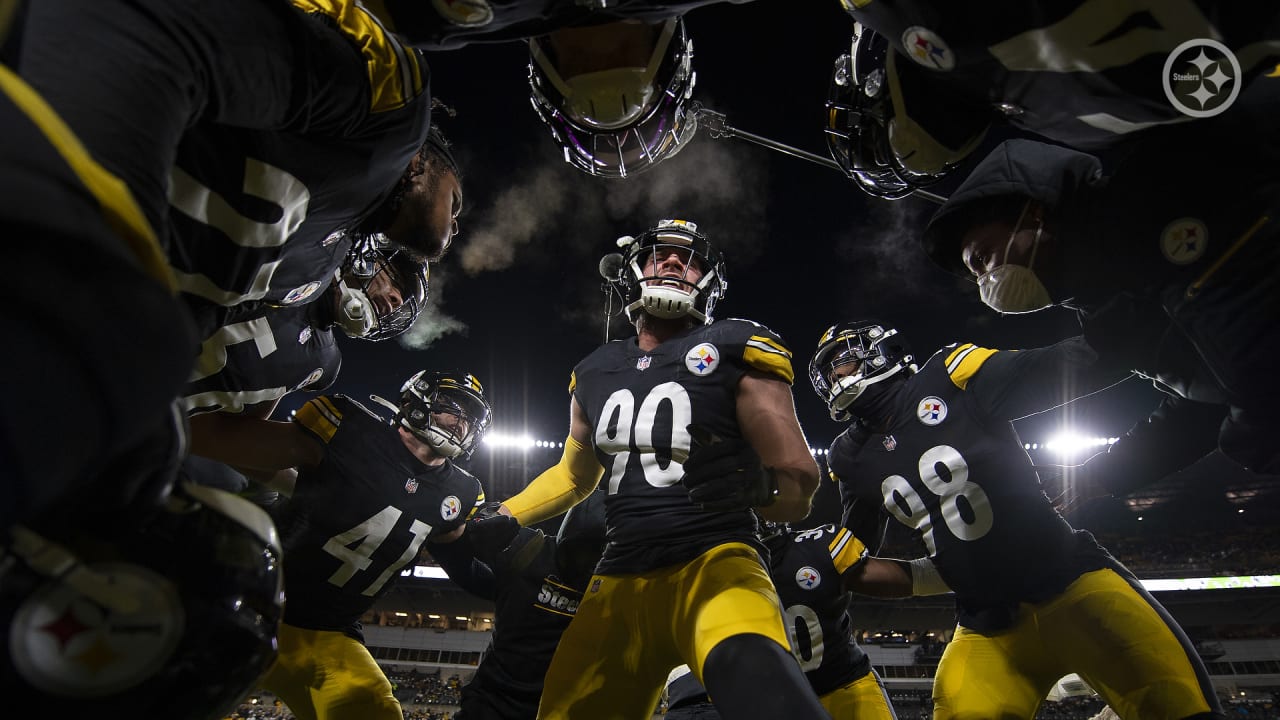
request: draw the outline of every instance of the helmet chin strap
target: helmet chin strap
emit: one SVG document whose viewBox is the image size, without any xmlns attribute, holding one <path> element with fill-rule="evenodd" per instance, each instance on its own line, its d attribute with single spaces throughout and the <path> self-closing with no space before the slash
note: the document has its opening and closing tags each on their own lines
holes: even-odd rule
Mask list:
<svg viewBox="0 0 1280 720">
<path fill-rule="evenodd" d="M 336 316 L 336 322 L 348 337 L 358 338 L 367 336 L 373 328 L 376 318 L 376 311 L 372 303 L 362 290 L 349 287 L 339 270 L 335 275 L 335 281 L 339 290 L 338 309 Z"/>
</svg>

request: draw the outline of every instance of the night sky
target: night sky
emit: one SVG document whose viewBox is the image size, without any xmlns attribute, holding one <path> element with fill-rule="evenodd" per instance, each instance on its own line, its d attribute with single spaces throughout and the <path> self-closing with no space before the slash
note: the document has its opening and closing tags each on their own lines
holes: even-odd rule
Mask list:
<svg viewBox="0 0 1280 720">
<path fill-rule="evenodd" d="M 1034 347 L 1068 337 L 1079 329 L 1071 312 L 1055 309 L 1024 316 L 999 316 L 979 302 L 975 287 L 935 267 L 918 246 L 918 232 L 936 206 L 922 199 L 887 201 L 869 198 L 837 171 L 737 139 L 717 139 L 702 130 L 680 155 L 639 176 L 617 181 L 589 177 L 569 166 L 528 103 L 526 46 L 508 42 L 430 55 L 433 94 L 457 110 L 444 124 L 465 175 L 462 230 L 448 256 L 432 268 L 429 311 L 410 334 L 412 339 L 374 344 L 340 338 L 345 362 L 333 390 L 364 400 L 370 392 L 394 399 L 402 381 L 419 369 L 465 369 L 485 383 L 495 412 L 494 431 L 562 441 L 568 429 L 567 384 L 571 367 L 603 340 L 605 301 L 596 264 L 622 234 L 637 234 L 666 216 L 693 220 L 727 256 L 728 290 L 715 315 L 753 319 L 781 334 L 795 352 L 797 410 L 812 445 L 824 448 L 840 431 L 807 382 L 807 363 L 824 328 L 836 322 L 873 316 L 899 328 L 922 361 L 943 345 L 959 341 L 1001 348 Z M 826 156 L 822 127 L 831 67 L 850 42 L 851 22 L 834 2 L 802 4 L 787 0 L 759 0 L 744 6 L 710 6 L 691 11 L 685 21 L 694 43 L 695 99 L 726 115 L 731 126 Z M 1146 382 L 1132 380 L 1072 407 L 1019 422 L 1025 440 L 1042 440 L 1069 422 L 1085 434 L 1120 434 L 1154 407 L 1159 395 Z M 293 410 L 310 396 L 302 392 L 285 398 L 281 411 Z M 612 320 L 614 338 L 631 330 L 623 317 Z M 957 176 L 938 188 L 944 194 L 958 182 Z"/>
</svg>

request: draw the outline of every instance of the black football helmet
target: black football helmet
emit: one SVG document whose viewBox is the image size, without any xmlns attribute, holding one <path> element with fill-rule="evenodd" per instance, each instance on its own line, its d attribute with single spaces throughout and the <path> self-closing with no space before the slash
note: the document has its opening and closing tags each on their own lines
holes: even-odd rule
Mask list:
<svg viewBox="0 0 1280 720">
<path fill-rule="evenodd" d="M 616 68 L 563 78 L 557 67 L 556 55 L 546 35 L 530 39 L 529 80 L 533 107 L 563 151 L 565 160 L 587 174 L 621 179 L 644 171 L 680 151 L 696 133 L 696 115 L 687 107 L 696 79 L 692 67 L 693 48 L 681 17 L 668 19 L 657 26 L 654 48 L 645 68 Z"/>
<path fill-rule="evenodd" d="M 695 223 L 683 220 L 664 219 L 638 237 L 625 236 L 617 241 L 623 252 L 623 263 L 616 276 L 607 279 L 622 298 L 627 316 L 634 323 L 637 312 L 646 312 L 656 317 L 670 319 L 688 316 L 704 324 L 712 323 L 714 306 L 727 290 L 724 257 L 697 228 Z M 689 253 L 689 260 L 681 277 L 650 275 L 648 267 L 652 258 L 665 249 Z M 688 280 L 688 267 L 696 262 L 703 274 L 696 282 Z"/>
<path fill-rule="evenodd" d="M 54 717 L 143 715 L 147 717 L 221 719 L 241 701 L 277 657 L 276 636 L 283 605 L 280 543 L 267 513 L 244 499 L 217 489 L 186 483 L 177 486 L 159 506 L 127 514 L 100 512 L 77 521 L 13 526 L 0 542 L 0 614 L 4 619 L 0 688 L 6 697 L 32 699 L 44 714 Z"/>
<path fill-rule="evenodd" d="M 874 321 L 857 321 L 833 325 L 824 332 L 809 365 L 810 380 L 816 393 L 828 406 L 832 420 L 843 422 L 851 418 L 846 408 L 870 386 L 894 376 L 903 371 L 913 373 L 917 370 L 912 353 L 896 330 Z M 849 367 L 853 368 L 838 375 L 835 370 Z"/>
<path fill-rule="evenodd" d="M 425 307 L 428 289 L 429 267 L 426 262 L 417 262 L 390 241 L 385 234 L 374 233 L 360 237 L 354 242 L 340 270 L 343 286 L 339 290 L 342 294 L 341 303 L 357 302 L 373 317 L 372 327 L 362 334 L 340 322 L 340 326 L 352 336 L 371 341 L 380 341 L 395 337 L 408 330 Z M 390 302 L 378 302 L 369 297 L 369 289 L 380 274 L 386 274 L 401 300 L 401 304 L 393 307 Z"/>
<path fill-rule="evenodd" d="M 400 408 L 395 421 L 425 442 L 439 455 L 453 459 L 468 459 L 487 430 L 491 420 L 491 410 L 483 389 L 477 378 L 471 374 L 451 371 L 437 372 L 423 370 L 414 375 L 402 385 Z M 443 426 L 434 418 L 434 414 L 446 414 L 458 419 L 452 428 Z"/>
<path fill-rule="evenodd" d="M 976 136 L 944 142 L 916 121 L 907 110 L 898 63 L 904 62 L 885 37 L 856 23 L 849 54 L 842 54 L 834 63 L 827 104 L 826 139 L 831 155 L 844 172 L 868 194 L 885 199 L 900 199 L 943 179 L 975 148 L 985 135 L 985 125 Z"/>
</svg>

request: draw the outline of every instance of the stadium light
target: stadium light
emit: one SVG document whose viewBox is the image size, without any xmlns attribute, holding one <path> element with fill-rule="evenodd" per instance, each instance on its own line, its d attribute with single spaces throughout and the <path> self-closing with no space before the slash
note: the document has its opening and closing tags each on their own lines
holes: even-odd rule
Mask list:
<svg viewBox="0 0 1280 720">
<path fill-rule="evenodd" d="M 521 435 L 498 433 L 487 433 L 482 441 L 487 445 L 494 448 L 510 448 L 527 450 L 536 446 L 536 441 L 527 434 L 519 434 Z"/>
<path fill-rule="evenodd" d="M 1064 432 L 1049 438 L 1046 442 L 1039 444 L 1040 448 L 1054 452 L 1061 456 L 1074 456 L 1085 450 L 1096 450 L 1107 446 L 1116 442 L 1118 438 L 1090 437 L 1081 435 L 1071 432 Z M 1037 444 L 1033 443 L 1031 448 L 1035 448 Z"/>
</svg>

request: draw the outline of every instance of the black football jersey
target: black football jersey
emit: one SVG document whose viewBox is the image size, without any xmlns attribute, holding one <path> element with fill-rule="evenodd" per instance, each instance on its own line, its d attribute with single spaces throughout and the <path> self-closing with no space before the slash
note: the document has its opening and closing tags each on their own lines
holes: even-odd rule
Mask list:
<svg viewBox="0 0 1280 720">
<path fill-rule="evenodd" d="M 555 539 L 531 528 L 522 528 L 514 541 L 489 564 L 494 574 L 496 588 L 494 625 L 490 647 L 468 686 L 464 687 L 461 704 L 464 714 L 513 720 L 535 720 L 546 673 L 562 634 L 576 613 L 584 588 L 570 586 L 558 577 L 555 555 L 557 547 Z"/>
<path fill-rule="evenodd" d="M 299 473 L 294 494 L 275 514 L 284 549 L 286 602 L 285 622 L 306 629 L 344 631 L 359 639 L 359 617 L 393 584 L 404 566 L 414 561 L 429 536 L 447 533 L 462 525 L 485 499 L 479 480 L 450 461 L 437 466 L 426 466 L 405 447 L 394 426 L 343 394 L 312 399 L 295 413 L 294 421 L 326 446 L 322 463 Z"/>
<path fill-rule="evenodd" d="M 770 573 L 783 605 L 789 631 L 793 638 L 793 650 L 816 693 L 821 697 L 867 674 L 871 668 L 869 658 L 855 640 L 849 608 L 852 595 L 842 587 L 842 575 L 866 559 L 868 549 L 849 530 L 830 524 L 807 530 L 789 532 L 784 542 L 770 543 L 771 556 Z"/>
<path fill-rule="evenodd" d="M 277 400 L 287 394 L 299 390 L 319 392 L 328 388 L 337 377 L 341 363 L 341 353 L 336 344 L 331 326 L 320 320 L 323 303 L 311 303 L 306 305 L 280 308 L 259 304 L 243 316 L 233 316 L 229 322 L 204 341 L 191 378 L 183 394 L 183 407 L 190 414 L 218 411 L 239 413 L 247 406 Z"/>
<path fill-rule="evenodd" d="M 598 573 L 634 573 L 684 562 L 721 543 L 732 541 L 755 543 L 756 519 L 751 511 L 708 513 L 693 505 L 680 481 L 691 442 L 686 426 L 693 422 L 705 426 L 721 438 L 741 438 L 736 416 L 736 389 L 739 378 L 751 369 L 791 382 L 793 377 L 790 351 L 780 337 L 763 326 L 747 320 L 729 319 L 686 330 L 649 352 L 641 351 L 635 338 L 609 342 L 585 358 L 573 371 L 570 388 L 589 420 L 595 454 L 605 471 L 601 481 L 607 489 L 606 512 L 609 539 Z"/>
<path fill-rule="evenodd" d="M 1187 122 L 1195 118 L 1172 103 L 1167 87 L 1176 82 L 1179 102 L 1194 113 L 1217 107 L 1235 91 L 1240 108 L 1250 107 L 1265 94 L 1271 107 L 1279 90 L 1267 76 L 1280 60 L 1280 50 L 1265 44 L 1273 38 L 1280 10 L 1271 3 L 1227 3 L 1210 0 L 1151 2 L 1144 0 L 1045 0 L 977 5 L 931 0 L 863 3 L 855 0 L 840 0 L 853 17 L 887 38 L 901 55 L 896 66 L 930 86 L 960 88 L 989 116 L 1003 115 L 1016 126 L 1075 147 L 1095 149 L 1119 142 L 1148 127 Z M 1182 46 L 1206 39 L 1230 49 L 1239 67 L 1207 65 L 1197 70 L 1193 64 L 1198 46 Z M 929 97 L 940 95 L 921 85 L 914 109 L 909 98 L 906 106 L 912 114 L 936 113 L 942 119 L 955 112 L 955 102 L 941 103 Z M 1203 45 L 1207 61 L 1224 58 L 1213 46 Z M 937 121 L 924 123 L 932 130 L 947 132 Z"/>
<path fill-rule="evenodd" d="M 613 0 L 607 3 L 590 3 L 579 0 L 542 0 L 536 3 L 525 0 L 485 0 L 465 2 L 423 2 L 419 0 L 382 0 L 374 10 L 390 29 L 403 36 L 414 46 L 427 50 L 455 49 L 469 44 L 511 41 L 545 34 L 562 27 L 599 24 L 629 19 L 653 22 L 683 14 L 699 6 L 726 2 L 740 4 L 751 0 L 687 0 L 672 2 L 654 2 L 650 0 Z"/>
<path fill-rule="evenodd" d="M 917 373 L 893 385 L 889 426 L 886 432 L 875 432 L 858 423 L 835 439 L 827 459 L 833 480 L 838 480 L 847 517 L 867 517 L 868 513 L 852 511 L 855 504 L 868 503 L 919 534 L 942 577 L 955 593 L 961 624 L 981 630 L 1005 623 L 1018 602 L 1040 602 L 1057 595 L 1080 574 L 1115 562 L 1087 531 L 1073 529 L 1058 513 L 1040 487 L 1039 478 L 1010 421 L 1061 404 L 1065 387 L 1080 395 L 1106 385 L 1111 376 L 1090 374 L 1094 353 L 1078 338 L 1043 349 L 1001 352 L 968 344 L 947 347 L 934 354 Z M 859 538 L 877 537 L 874 527 L 850 527 Z"/>
<path fill-rule="evenodd" d="M 354 4 L 337 18 L 324 17 L 317 26 L 337 28 L 340 32 L 314 31 L 334 54 L 349 53 L 353 75 L 315 80 L 328 89 L 314 93 L 314 106 L 296 109 L 280 128 L 246 129 L 203 121 L 184 134 L 171 177 L 170 219 L 174 243 L 170 260 L 184 295 L 206 335 L 225 321 L 226 308 L 256 300 L 278 305 L 299 305 L 320 297 L 345 257 L 350 241 L 333 231 L 371 212 L 391 192 L 426 139 L 430 122 L 427 66 L 421 55 L 381 28 L 362 7 Z M 294 4 L 306 10 L 329 3 L 295 0 Z"/>
</svg>

